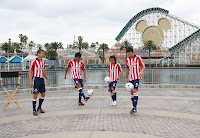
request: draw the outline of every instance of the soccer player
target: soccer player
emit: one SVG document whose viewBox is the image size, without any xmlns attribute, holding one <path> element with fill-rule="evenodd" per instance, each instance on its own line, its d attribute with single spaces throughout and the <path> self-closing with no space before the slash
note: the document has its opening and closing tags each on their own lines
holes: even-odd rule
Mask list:
<svg viewBox="0 0 200 138">
<path fill-rule="evenodd" d="M 110 77 L 112 82 L 110 83 L 109 84 L 109 88 L 108 92 L 109 90 L 111 94 L 111 97 L 113 101 L 111 104 L 111 106 L 115 106 L 117 104 L 116 101 L 117 100 L 116 97 L 117 93 L 116 95 L 116 91 L 115 89 L 120 77 L 123 75 L 123 71 L 120 64 L 116 62 L 116 57 L 114 56 L 110 56 L 110 59 L 109 57 L 110 64 L 108 66 L 109 77 Z"/>
<path fill-rule="evenodd" d="M 32 88 L 33 100 L 32 98 L 33 111 L 33 115 L 37 116 L 38 113 L 36 112 L 45 113 L 43 109 L 41 107 L 44 100 L 45 94 L 45 84 L 43 76 L 44 77 L 45 77 L 47 81 L 48 86 L 49 85 L 49 81 L 47 75 L 45 71 L 45 61 L 41 58 L 43 58 L 45 53 L 44 50 L 40 49 L 37 52 L 38 57 L 35 59 L 31 61 L 29 69 L 29 75 L 30 87 Z M 41 97 L 39 99 L 39 104 L 37 109 L 36 111 L 36 107 L 37 97 L 39 93 L 41 93 Z"/>
<path fill-rule="evenodd" d="M 131 98 L 133 106 L 133 108 L 130 112 L 130 114 L 136 113 L 137 111 L 138 94 L 137 91 L 138 91 L 139 83 L 140 79 L 142 79 L 143 73 L 145 69 L 146 68 L 144 63 L 141 57 L 136 55 L 134 55 L 133 50 L 130 46 L 128 49 L 127 47 L 127 53 L 129 57 L 129 58 L 126 59 L 126 81 L 132 83 L 134 85 L 134 89 L 131 92 Z M 142 67 L 142 71 L 141 69 L 140 67 Z"/>
<path fill-rule="evenodd" d="M 90 97 L 85 97 L 84 93 L 83 92 L 83 82 L 86 82 L 86 72 L 84 64 L 80 59 L 81 58 L 81 54 L 80 53 L 76 53 L 75 56 L 75 58 L 73 60 L 69 61 L 65 71 L 65 80 L 66 78 L 67 72 L 70 67 L 71 69 L 71 78 L 74 83 L 76 89 L 77 88 L 78 88 L 79 94 L 79 106 L 84 106 L 84 103 L 82 102 L 81 101 L 82 96 L 83 98 L 86 102 L 88 101 Z M 83 70 L 84 77 L 82 80 L 81 69 Z"/>
</svg>

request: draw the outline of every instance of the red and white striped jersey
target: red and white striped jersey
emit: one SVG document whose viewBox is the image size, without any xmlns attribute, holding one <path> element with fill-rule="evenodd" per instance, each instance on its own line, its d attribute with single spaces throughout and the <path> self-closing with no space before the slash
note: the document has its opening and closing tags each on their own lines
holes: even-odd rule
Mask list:
<svg viewBox="0 0 200 138">
<path fill-rule="evenodd" d="M 30 64 L 29 70 L 32 70 L 33 72 L 33 77 L 36 77 L 43 78 L 43 76 L 45 68 L 45 61 L 44 60 L 40 60 L 37 58 L 33 60 L 32 60 Z"/>
<path fill-rule="evenodd" d="M 137 79 L 141 79 L 141 77 L 139 77 L 139 74 L 141 70 L 140 67 L 141 66 L 145 65 L 141 57 L 139 56 L 134 55 L 134 57 L 132 58 L 127 58 L 126 61 L 126 65 L 129 70 L 129 81 L 135 80 Z"/>
<path fill-rule="evenodd" d="M 118 63 L 114 64 L 109 64 L 108 67 L 108 72 L 110 72 L 110 77 L 112 81 L 117 81 L 117 77 L 118 77 L 120 72 L 123 72 L 121 65 Z"/>
<path fill-rule="evenodd" d="M 70 61 L 69 60 L 67 67 L 68 68 L 72 67 L 71 68 L 70 70 L 71 74 L 71 79 L 82 79 L 81 71 L 82 70 L 80 69 L 85 70 L 85 68 L 84 64 L 81 60 L 79 61 L 75 61 L 74 59 Z"/>
</svg>

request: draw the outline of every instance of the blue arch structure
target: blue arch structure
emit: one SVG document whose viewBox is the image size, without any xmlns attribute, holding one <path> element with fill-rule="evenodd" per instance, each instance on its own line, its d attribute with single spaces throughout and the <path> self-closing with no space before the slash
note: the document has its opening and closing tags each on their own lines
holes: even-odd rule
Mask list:
<svg viewBox="0 0 200 138">
<path fill-rule="evenodd" d="M 10 62 L 11 63 L 21 63 L 22 59 L 21 57 L 17 57 L 17 56 L 13 58 Z"/>
<path fill-rule="evenodd" d="M 74 52 L 72 52 L 68 55 L 75 55 L 77 53 Z"/>
<path fill-rule="evenodd" d="M 7 59 L 6 57 L 0 57 L 0 63 L 4 63 L 8 60 Z"/>
<path fill-rule="evenodd" d="M 170 11 L 157 7 L 153 8 L 149 8 L 142 11 L 137 14 L 132 18 L 129 20 L 129 21 L 120 32 L 115 39 L 115 40 L 120 41 L 121 37 L 122 38 L 132 25 L 142 17 L 148 14 L 155 13 L 159 13 L 166 14 L 166 16 L 169 12 Z"/>
</svg>

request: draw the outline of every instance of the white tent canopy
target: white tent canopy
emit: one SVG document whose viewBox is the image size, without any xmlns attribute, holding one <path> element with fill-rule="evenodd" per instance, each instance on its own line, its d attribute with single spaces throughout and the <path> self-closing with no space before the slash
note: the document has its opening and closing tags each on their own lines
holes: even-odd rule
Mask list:
<svg viewBox="0 0 200 138">
<path fill-rule="evenodd" d="M 24 58 L 22 62 L 28 62 L 29 61 L 30 62 L 36 58 L 38 57 L 33 55 L 29 55 L 25 58 Z M 48 60 L 44 58 L 43 58 L 43 60 Z"/>
<path fill-rule="evenodd" d="M 30 62 L 36 58 L 38 57 L 34 55 L 29 55 L 23 59 L 22 62 L 22 69 L 25 70 L 26 69 L 26 65 L 30 63 Z M 43 58 L 43 60 L 48 60 L 45 58 Z"/>
<path fill-rule="evenodd" d="M 38 56 L 31 55 L 29 55 L 23 59 L 23 62 L 31 61 L 37 57 Z"/>
</svg>

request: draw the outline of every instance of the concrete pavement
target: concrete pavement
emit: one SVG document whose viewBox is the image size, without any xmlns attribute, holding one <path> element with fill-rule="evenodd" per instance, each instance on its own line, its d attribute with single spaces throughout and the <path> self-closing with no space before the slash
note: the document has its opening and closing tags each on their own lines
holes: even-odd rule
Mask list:
<svg viewBox="0 0 200 138">
<path fill-rule="evenodd" d="M 45 114 L 40 114 L 36 117 L 32 115 L 32 105 L 31 100 L 33 96 L 29 93 L 22 93 L 16 94 L 15 98 L 23 109 L 21 110 L 13 103 L 10 104 L 4 113 L 2 109 L 9 96 L 4 95 L 0 95 L 0 137 L 4 138 L 11 137 L 65 137 L 98 138 L 113 137 L 117 138 L 140 137 L 144 138 L 159 137 L 177 137 L 184 138 L 199 137 L 200 133 L 200 89 L 182 88 L 175 89 L 171 88 L 143 88 L 139 90 L 138 113 L 131 115 L 129 113 L 132 107 L 129 93 L 123 89 L 119 88 L 117 91 L 117 106 L 114 107 L 110 106 L 111 102 L 110 96 L 106 89 L 98 89 L 94 90 L 94 94 L 84 107 L 78 106 L 78 94 L 77 90 L 67 90 L 47 91 L 43 107 L 46 112 Z"/>
</svg>

